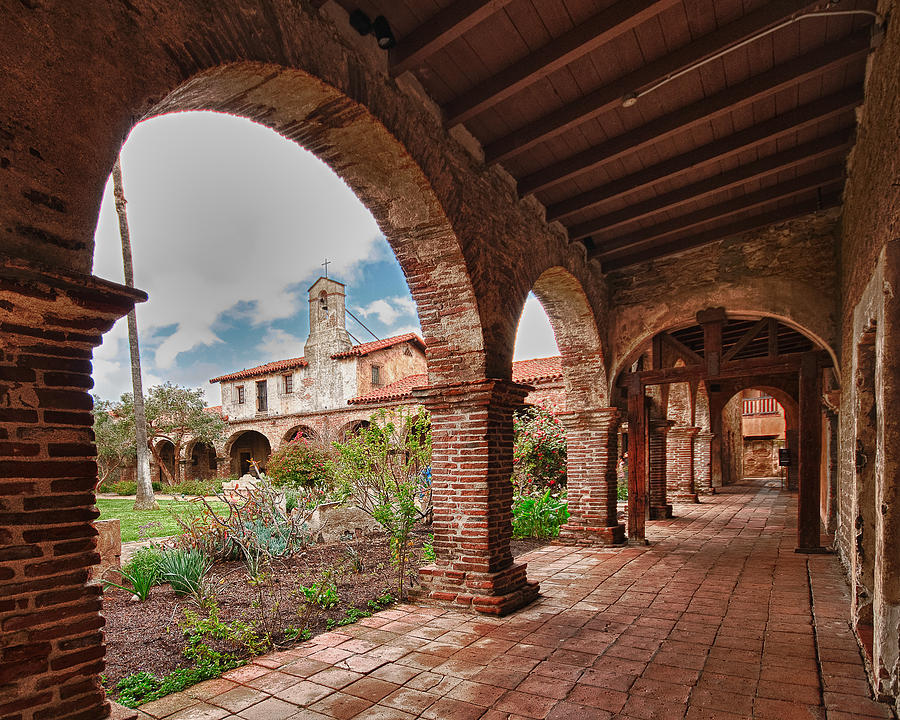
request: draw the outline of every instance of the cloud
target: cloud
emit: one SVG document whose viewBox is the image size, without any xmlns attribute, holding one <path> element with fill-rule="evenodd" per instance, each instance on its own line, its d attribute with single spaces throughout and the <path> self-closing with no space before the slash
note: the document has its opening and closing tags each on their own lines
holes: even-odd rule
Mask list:
<svg viewBox="0 0 900 720">
<path fill-rule="evenodd" d="M 388 298 L 377 299 L 364 307 L 357 308 L 358 312 L 365 318 L 374 317 L 380 322 L 388 326 L 392 325 L 400 318 L 406 316 L 416 316 L 417 312 L 415 304 L 410 296 L 397 296 Z"/>
<path fill-rule="evenodd" d="M 321 273 L 323 260 L 329 259 L 329 274 L 352 283 L 364 265 L 384 258 L 386 244 L 372 216 L 340 178 L 311 154 L 268 129 L 240 118 L 209 113 L 181 113 L 154 118 L 136 126 L 123 149 L 122 160 L 137 287 L 147 291 L 151 299 L 138 310 L 145 363 L 153 373 L 169 374 L 178 370 L 179 357 L 192 350 L 219 347 L 223 340 L 213 328 L 218 318 L 230 310 L 264 332 L 275 322 L 292 318 L 306 307 L 305 289 Z M 121 248 L 110 183 L 106 189 L 95 236 L 95 275 L 123 282 Z M 125 390 L 120 346 L 112 342 L 98 353 L 96 384 L 106 397 Z M 173 325 L 175 330 L 163 338 L 155 336 L 160 329 Z M 267 341 L 279 347 L 279 336 L 272 334 Z"/>
<path fill-rule="evenodd" d="M 272 361 L 298 357 L 303 355 L 305 340 L 298 337 L 281 329 L 275 328 L 271 328 L 265 334 L 260 345 L 262 352 Z"/>
<path fill-rule="evenodd" d="M 529 292 L 518 327 L 514 352 L 514 360 L 525 360 L 540 357 L 546 357 L 555 355 L 559 353 L 555 337 L 547 315 L 536 296 Z"/>
</svg>

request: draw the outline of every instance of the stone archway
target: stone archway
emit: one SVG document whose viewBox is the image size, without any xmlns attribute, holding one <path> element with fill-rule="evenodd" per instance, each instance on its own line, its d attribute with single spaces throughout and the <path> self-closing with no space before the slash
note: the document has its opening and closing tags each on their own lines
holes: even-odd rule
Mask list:
<svg viewBox="0 0 900 720">
<path fill-rule="evenodd" d="M 218 472 L 217 454 L 215 448 L 212 444 L 200 441 L 194 441 L 187 449 L 185 454 L 186 458 L 185 479 L 207 479 L 215 477 Z"/>
<path fill-rule="evenodd" d="M 226 443 L 225 454 L 229 461 L 230 476 L 239 477 L 251 471 L 251 461 L 257 462 L 261 470 L 265 470 L 266 464 L 271 453 L 271 446 L 268 438 L 261 433 L 254 430 L 244 430 L 232 435 Z"/>
<path fill-rule="evenodd" d="M 316 442 L 320 440 L 320 433 L 316 431 L 313 427 L 306 425 L 296 425 L 288 430 L 282 437 L 280 446 L 297 439 L 301 438 L 308 442 Z"/>
<path fill-rule="evenodd" d="M 168 485 L 174 482 L 176 457 L 175 456 L 175 445 L 168 439 L 162 439 L 157 442 L 156 447 L 156 453 L 159 459 L 159 463 L 156 468 L 155 479 L 164 485 Z M 165 472 L 168 471 L 168 476 Z"/>
</svg>

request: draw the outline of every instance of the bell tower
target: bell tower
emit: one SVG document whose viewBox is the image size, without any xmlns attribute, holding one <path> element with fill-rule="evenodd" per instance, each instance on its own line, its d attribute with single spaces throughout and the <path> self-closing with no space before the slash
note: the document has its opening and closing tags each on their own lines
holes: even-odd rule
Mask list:
<svg viewBox="0 0 900 720">
<path fill-rule="evenodd" d="M 312 365 L 321 360 L 329 361 L 333 354 L 349 350 L 352 345 L 345 323 L 345 285 L 330 278 L 321 277 L 309 288 L 309 319 L 310 331 L 305 346 L 304 354 L 307 361 Z"/>
</svg>

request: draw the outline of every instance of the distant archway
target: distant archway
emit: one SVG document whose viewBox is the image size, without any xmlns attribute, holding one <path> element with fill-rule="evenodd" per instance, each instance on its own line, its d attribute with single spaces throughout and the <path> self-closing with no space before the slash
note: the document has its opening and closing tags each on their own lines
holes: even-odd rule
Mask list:
<svg viewBox="0 0 900 720">
<path fill-rule="evenodd" d="M 338 432 L 338 442 L 346 442 L 347 439 L 356 434 L 361 430 L 370 427 L 371 423 L 367 420 L 354 420 L 347 423 L 340 428 Z"/>
<path fill-rule="evenodd" d="M 156 449 L 159 460 L 159 466 L 157 470 L 155 479 L 164 485 L 168 485 L 174 482 L 175 470 L 175 446 L 169 439 L 162 439 L 156 444 Z"/>
<path fill-rule="evenodd" d="M 230 474 L 239 477 L 250 472 L 252 465 L 251 461 L 255 461 L 259 466 L 261 470 L 265 470 L 271 451 L 270 441 L 263 434 L 253 430 L 246 430 L 232 436 L 227 445 L 229 458 Z"/>
<path fill-rule="evenodd" d="M 185 473 L 186 477 L 190 479 L 208 479 L 217 476 L 217 454 L 215 448 L 210 443 L 197 441 L 190 448 L 188 456 L 188 461 Z"/>
<path fill-rule="evenodd" d="M 282 445 L 296 439 L 301 438 L 309 442 L 316 442 L 321 439 L 319 433 L 313 428 L 307 425 L 298 425 L 289 429 L 284 435 L 281 442 Z"/>
</svg>

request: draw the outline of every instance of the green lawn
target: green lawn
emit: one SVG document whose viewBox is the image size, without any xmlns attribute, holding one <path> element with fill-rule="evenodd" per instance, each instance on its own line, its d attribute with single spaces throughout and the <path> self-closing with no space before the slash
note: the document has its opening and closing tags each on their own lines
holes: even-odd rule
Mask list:
<svg viewBox="0 0 900 720">
<path fill-rule="evenodd" d="M 122 543 L 141 539 L 140 527 L 152 523 L 158 523 L 144 529 L 143 537 L 162 537 L 176 534 L 181 531 L 172 513 L 176 513 L 182 517 L 196 514 L 198 503 L 189 501 L 168 500 L 159 500 L 160 510 L 152 511 L 133 511 L 134 500 L 130 498 L 98 498 L 96 504 L 101 513 L 100 520 L 120 519 Z M 220 502 L 214 501 L 209 503 L 217 509 L 226 507 Z"/>
</svg>

